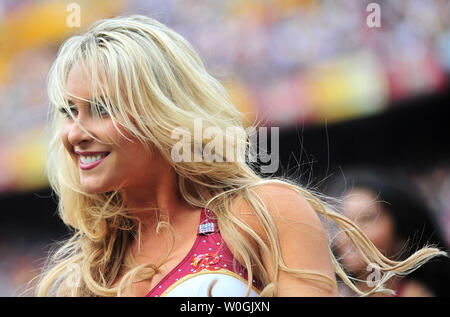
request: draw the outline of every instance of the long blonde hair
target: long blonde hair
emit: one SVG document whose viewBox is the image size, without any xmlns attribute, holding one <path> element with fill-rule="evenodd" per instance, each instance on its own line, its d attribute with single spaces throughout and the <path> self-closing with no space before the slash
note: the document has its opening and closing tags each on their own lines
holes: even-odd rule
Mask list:
<svg viewBox="0 0 450 317">
<path fill-rule="evenodd" d="M 292 189 L 307 200 L 315 211 L 327 221 L 331 220 L 346 233 L 367 263 L 376 263 L 383 274 L 379 285 L 367 293 L 361 292 L 346 274 L 329 247 L 336 274 L 359 295 L 389 292 L 382 284 L 396 274 L 407 274 L 429 259 L 444 253 L 435 248 L 423 248 L 404 261 L 398 262 L 384 257 L 355 224 L 326 204 L 320 195 L 304 188 L 288 178 L 261 177 L 245 159 L 226 160 L 226 152 L 224 162 L 173 162 L 171 152 L 177 140 L 170 135 L 179 126 L 193 134 L 195 119 L 201 118 L 204 129 L 214 127 L 226 134 L 229 127 L 243 128 L 242 114 L 235 108 L 222 84 L 208 73 L 196 52 L 183 37 L 154 19 L 138 14 L 97 21 L 85 34 L 73 36 L 62 45 L 48 75 L 48 95 L 52 106 L 66 109 L 76 123 L 89 134 L 71 113 L 66 98 L 68 94 L 65 86 L 69 71 L 77 61 L 82 61 L 89 78 L 90 89 L 93 99 L 97 100 L 100 95 L 106 96 L 104 106 L 119 131 L 125 131 L 139 140 L 143 146 L 159 151 L 176 172 L 178 189 L 186 202 L 193 206 L 209 208 L 215 213 L 221 231 L 229 238 L 227 242 L 240 257 L 248 272 L 248 288 L 255 277 L 264 285 L 261 296 L 276 296 L 276 281 L 271 281 L 258 252 L 250 246 L 256 243 L 259 251 L 273 263 L 276 277 L 281 269 L 297 277 L 322 281 L 335 288 L 335 280 L 320 272 L 291 269 L 285 265 L 282 258 L 275 224 L 266 206 L 261 203 L 254 189 L 265 184 L 279 184 Z M 35 291 L 38 296 L 57 295 L 59 288 L 65 288 L 65 295 L 78 296 L 117 296 L 134 282 L 151 278 L 163 262 L 138 264 L 128 250 L 132 240 L 139 236 L 140 230 L 132 211 L 127 209 L 118 190 L 100 194 L 87 194 L 81 187 L 77 168 L 61 141 L 61 129 L 64 118 L 54 110 L 51 128 L 52 136 L 49 146 L 47 172 L 51 186 L 60 199 L 58 209 L 61 218 L 75 233 L 49 258 Z M 267 243 L 231 212 L 231 203 L 240 197 L 251 206 L 268 236 Z M 237 144 L 249 148 L 248 135 L 238 135 Z M 76 275 L 78 279 L 76 288 L 65 282 Z M 118 286 L 114 284 L 122 270 L 127 271 Z"/>
</svg>

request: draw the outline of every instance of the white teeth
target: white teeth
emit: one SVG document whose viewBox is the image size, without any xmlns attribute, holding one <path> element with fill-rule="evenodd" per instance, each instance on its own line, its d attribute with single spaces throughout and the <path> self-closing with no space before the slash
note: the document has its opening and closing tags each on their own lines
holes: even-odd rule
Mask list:
<svg viewBox="0 0 450 317">
<path fill-rule="evenodd" d="M 80 156 L 80 159 L 83 164 L 89 164 L 99 160 L 105 156 L 106 156 L 106 153 L 102 155 L 101 154 L 96 156 Z"/>
</svg>

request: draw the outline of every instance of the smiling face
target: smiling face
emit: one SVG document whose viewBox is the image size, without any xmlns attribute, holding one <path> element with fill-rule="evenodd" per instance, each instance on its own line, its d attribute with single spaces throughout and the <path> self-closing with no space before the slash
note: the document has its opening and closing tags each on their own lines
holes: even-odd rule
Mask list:
<svg viewBox="0 0 450 317">
<path fill-rule="evenodd" d="M 66 114 L 62 135 L 63 144 L 78 168 L 82 188 L 89 193 L 102 193 L 118 189 L 123 184 L 123 188 L 143 186 L 156 177 L 157 169 L 153 168 L 161 158 L 157 155 L 150 155 L 145 149 L 143 145 L 124 131 L 121 132 L 134 142 L 131 142 L 123 137 L 115 127 L 112 118 L 106 113 L 97 116 L 91 107 L 91 103 L 84 101 L 92 98 L 87 84 L 89 80 L 83 72 L 80 64 L 76 63 L 69 73 L 67 81 L 67 92 L 81 99 L 68 98 L 73 113 L 83 127 L 100 141 L 97 141 L 82 130 L 70 116 Z M 79 155 L 80 151 L 83 155 Z"/>
</svg>

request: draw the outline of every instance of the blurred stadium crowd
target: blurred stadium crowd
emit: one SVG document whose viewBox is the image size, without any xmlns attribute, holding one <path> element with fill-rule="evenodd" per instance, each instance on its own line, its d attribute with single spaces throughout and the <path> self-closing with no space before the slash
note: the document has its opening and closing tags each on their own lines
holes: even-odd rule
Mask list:
<svg viewBox="0 0 450 317">
<path fill-rule="evenodd" d="M 0 0 L 0 194 L 38 190 L 48 186 L 45 173 L 48 109 L 45 81 L 46 75 L 62 41 L 72 34 L 85 29 L 95 20 L 116 15 L 136 13 L 149 15 L 168 25 L 187 38 L 197 50 L 212 74 L 221 80 L 228 89 L 239 109 L 246 114 L 249 121 L 260 120 L 261 125 L 278 126 L 287 129 L 300 126 L 314 126 L 353 119 L 389 111 L 396 101 L 407 100 L 421 95 L 441 92 L 448 89 L 450 68 L 450 0 L 366 1 L 342 0 L 212 0 L 206 1 L 184 0 L 130 0 L 102 1 Z M 18 239 L 13 246 L 7 238 L 0 242 L 0 296 L 17 295 L 20 289 L 37 271 L 40 263 L 36 260 L 46 255 L 41 250 L 49 241 L 30 241 Z M 450 242 L 450 168 L 445 165 L 432 167 L 427 176 L 415 179 L 436 212 Z M 365 8 L 371 1 L 381 5 L 381 28 L 369 28 L 366 23 L 368 13 Z M 69 28 L 66 23 L 68 3 L 78 3 L 81 9 L 81 28 Z M 3 220 L 10 211 L 0 206 Z"/>
</svg>

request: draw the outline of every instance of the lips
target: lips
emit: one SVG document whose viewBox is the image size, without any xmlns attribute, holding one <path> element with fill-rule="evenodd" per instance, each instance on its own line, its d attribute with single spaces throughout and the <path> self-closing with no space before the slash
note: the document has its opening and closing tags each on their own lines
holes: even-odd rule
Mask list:
<svg viewBox="0 0 450 317">
<path fill-rule="evenodd" d="M 89 170 L 94 168 L 100 164 L 110 153 L 111 152 L 77 152 L 79 151 L 75 152 L 79 155 L 79 157 L 78 161 L 80 169 L 85 170 Z M 95 157 L 97 156 L 104 156 L 99 159 L 95 161 L 91 162 L 87 162 L 84 158 L 82 162 L 82 157 Z"/>
<path fill-rule="evenodd" d="M 76 151 L 74 152 L 78 155 L 87 156 L 92 156 L 101 155 L 106 153 L 108 154 L 111 152 L 104 151 L 100 152 L 84 151 Z"/>
</svg>

